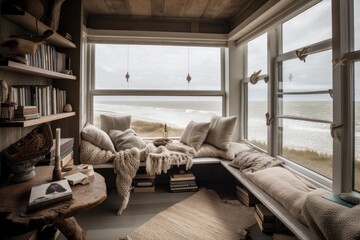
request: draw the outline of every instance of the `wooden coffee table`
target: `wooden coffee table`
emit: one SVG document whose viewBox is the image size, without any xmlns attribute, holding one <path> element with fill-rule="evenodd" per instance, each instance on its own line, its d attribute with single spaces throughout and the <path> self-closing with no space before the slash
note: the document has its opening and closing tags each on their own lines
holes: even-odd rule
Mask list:
<svg viewBox="0 0 360 240">
<path fill-rule="evenodd" d="M 0 186 L 0 220 L 2 231 L 4 230 L 6 235 L 18 235 L 41 228 L 49 224 L 56 226 L 67 239 L 85 239 L 85 232 L 78 224 L 74 216 L 81 211 L 85 211 L 103 202 L 107 196 L 105 181 L 103 177 L 95 172 L 95 177 L 90 180 L 90 184 L 84 185 L 79 185 L 71 186 L 73 193 L 73 198 L 38 209 L 30 211 L 27 210 L 27 204 L 29 199 L 31 187 L 51 181 L 53 166 L 40 166 L 35 168 L 36 173 L 35 177 L 28 181 L 20 183 L 13 183 L 9 178 L 5 183 Z"/>
</svg>

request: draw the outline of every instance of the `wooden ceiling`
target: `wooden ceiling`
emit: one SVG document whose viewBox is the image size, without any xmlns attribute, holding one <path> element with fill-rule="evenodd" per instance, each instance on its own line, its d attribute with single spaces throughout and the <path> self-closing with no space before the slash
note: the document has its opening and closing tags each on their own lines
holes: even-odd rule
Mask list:
<svg viewBox="0 0 360 240">
<path fill-rule="evenodd" d="M 261 6 L 268 0 L 84 0 L 84 8 L 86 16 L 95 15 L 118 16 L 134 18 L 139 17 L 153 19 L 179 19 L 196 20 L 219 21 L 226 21 L 229 25 L 231 30 L 233 24 L 237 23 L 257 10 Z"/>
</svg>

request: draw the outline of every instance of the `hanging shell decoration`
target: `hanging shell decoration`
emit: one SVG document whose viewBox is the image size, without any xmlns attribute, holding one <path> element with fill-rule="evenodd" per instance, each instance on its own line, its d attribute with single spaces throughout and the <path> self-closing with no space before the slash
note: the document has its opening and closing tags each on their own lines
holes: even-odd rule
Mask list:
<svg viewBox="0 0 360 240">
<path fill-rule="evenodd" d="M 250 77 L 250 83 L 255 84 L 258 82 L 260 73 L 261 73 L 261 70 L 257 71 L 259 72 L 254 72 Z"/>
<path fill-rule="evenodd" d="M 188 74 L 186 78 L 186 79 L 188 83 L 189 84 L 192 78 L 191 77 L 189 73 Z"/>
<path fill-rule="evenodd" d="M 130 76 L 128 72 L 127 72 L 125 76 L 127 82 L 129 82 L 129 80 Z"/>
</svg>

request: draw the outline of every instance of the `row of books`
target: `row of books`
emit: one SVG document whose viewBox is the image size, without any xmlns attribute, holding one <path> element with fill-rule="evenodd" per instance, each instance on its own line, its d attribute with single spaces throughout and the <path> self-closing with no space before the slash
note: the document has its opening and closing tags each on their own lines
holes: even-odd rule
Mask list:
<svg viewBox="0 0 360 240">
<path fill-rule="evenodd" d="M 155 192 L 155 175 L 149 175 L 145 173 L 137 173 L 133 180 L 133 189 L 135 193 L 138 192 Z"/>
<path fill-rule="evenodd" d="M 26 120 L 35 119 L 40 117 L 37 106 L 18 106 L 17 109 L 14 110 L 14 119 L 11 120 L 15 121 L 22 121 Z"/>
<path fill-rule="evenodd" d="M 62 166 L 63 168 L 67 166 L 75 164 L 74 163 L 73 158 L 73 154 L 74 138 L 61 138 L 60 141 L 60 155 Z M 53 142 L 54 143 L 48 154 L 47 154 L 43 160 L 38 162 L 37 165 L 54 165 L 55 161 L 55 151 L 56 139 L 54 139 Z"/>
<path fill-rule="evenodd" d="M 39 45 L 35 53 L 33 54 L 26 54 L 25 56 L 26 64 L 32 66 L 52 71 L 64 73 L 66 69 L 70 69 L 70 59 L 67 55 L 63 53 L 57 52 L 54 46 L 47 44 L 49 43 L 46 43 Z"/>
<path fill-rule="evenodd" d="M 36 106 L 38 110 L 39 116 L 44 116 L 53 114 L 62 113 L 65 105 L 66 105 L 66 91 L 58 89 L 59 88 L 54 88 L 50 85 L 44 85 L 46 86 L 41 85 L 35 86 L 31 85 L 22 86 L 24 85 L 18 86 L 15 85 L 11 87 L 11 97 L 10 101 L 16 103 L 16 110 L 20 106 Z"/>
<path fill-rule="evenodd" d="M 255 208 L 254 215 L 257 222 L 262 233 L 274 233 L 276 230 L 276 216 L 267 208 L 261 203 L 257 203 L 256 205 L 255 203 Z"/>
<path fill-rule="evenodd" d="M 195 176 L 189 171 L 180 170 L 178 173 L 172 173 L 170 177 L 170 191 L 173 192 L 180 192 L 197 191 L 198 189 L 198 185 L 197 187 Z"/>
</svg>

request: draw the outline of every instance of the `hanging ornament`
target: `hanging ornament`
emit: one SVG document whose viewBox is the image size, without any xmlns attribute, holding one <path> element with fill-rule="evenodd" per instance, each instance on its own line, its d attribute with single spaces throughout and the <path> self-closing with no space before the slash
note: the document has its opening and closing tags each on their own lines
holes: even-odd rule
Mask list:
<svg viewBox="0 0 360 240">
<path fill-rule="evenodd" d="M 128 44 L 127 53 L 127 72 L 125 76 L 125 78 L 129 89 L 129 77 L 130 79 L 129 70 L 129 46 Z"/>
<path fill-rule="evenodd" d="M 189 47 L 188 49 L 188 74 L 186 78 L 187 84 L 188 82 L 188 88 L 189 90 L 189 85 L 192 78 L 191 77 L 189 71 Z"/>
<path fill-rule="evenodd" d="M 128 84 L 129 80 L 130 76 L 128 72 L 127 72 L 125 76 L 127 82 Z"/>
</svg>

